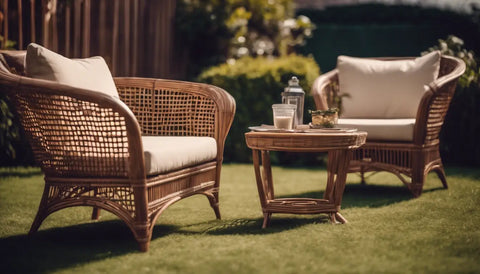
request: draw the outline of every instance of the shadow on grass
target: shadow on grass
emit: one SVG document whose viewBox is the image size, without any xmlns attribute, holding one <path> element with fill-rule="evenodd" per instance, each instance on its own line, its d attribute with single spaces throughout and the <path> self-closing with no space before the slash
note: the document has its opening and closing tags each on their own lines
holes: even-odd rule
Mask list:
<svg viewBox="0 0 480 274">
<path fill-rule="evenodd" d="M 409 190 L 404 185 L 392 186 L 368 184 L 364 185 L 360 184 L 347 184 L 344 191 L 342 202 L 342 208 L 369 207 L 381 207 L 412 199 L 413 197 Z M 279 196 L 275 198 L 289 198 L 293 197 L 304 198 L 323 198 L 324 191 L 314 191 L 310 192 L 301 193 L 285 196 Z"/>
<path fill-rule="evenodd" d="M 295 229 L 302 226 L 311 224 L 322 223 L 328 224 L 329 220 L 326 214 L 304 215 L 298 215 L 294 217 L 290 214 L 287 215 L 278 213 L 277 214 L 273 214 L 269 225 L 266 229 L 262 229 L 263 218 L 253 219 L 238 219 L 221 221 L 223 223 L 211 227 L 202 232 L 202 234 L 215 235 L 268 235 Z"/>
<path fill-rule="evenodd" d="M 67 269 L 74 266 L 127 254 L 140 252 L 137 244 L 130 229 L 120 220 L 112 220 L 64 227 L 41 230 L 30 236 L 25 234 L 8 237 L 0 239 L 0 255 L 2 258 L 2 273 L 49 273 L 63 269 Z M 174 227 L 162 225 L 157 225 L 152 236 L 152 240 L 169 234 L 177 229 Z"/>
<path fill-rule="evenodd" d="M 330 223 L 327 214 L 297 215 L 276 213 L 272 215 L 269 227 L 266 229 L 262 229 L 263 218 L 255 219 L 240 219 L 224 221 L 220 224 L 214 225 L 203 232 L 212 235 L 226 235 L 239 234 L 237 235 L 251 234 L 255 235 L 262 234 L 272 234 L 298 228 L 305 225 L 321 223 Z M 342 209 L 349 208 L 368 207 L 373 208 L 386 206 L 408 200 L 414 199 L 409 190 L 403 185 L 396 186 L 347 184 L 344 193 L 342 203 Z M 275 198 L 323 198 L 324 191 L 314 191 L 287 195 L 279 195 Z M 431 189 L 424 192 L 435 191 L 438 189 Z"/>
</svg>

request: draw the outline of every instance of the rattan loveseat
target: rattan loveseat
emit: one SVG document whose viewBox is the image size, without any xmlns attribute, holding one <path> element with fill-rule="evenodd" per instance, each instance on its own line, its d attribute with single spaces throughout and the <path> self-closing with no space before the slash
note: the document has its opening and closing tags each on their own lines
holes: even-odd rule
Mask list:
<svg viewBox="0 0 480 274">
<path fill-rule="evenodd" d="M 458 78 L 465 72 L 465 65 L 463 61 L 457 58 L 443 55 L 439 57 L 439 68 L 434 80 L 425 84 L 416 104 L 410 122 L 410 131 L 404 129 L 408 127 L 397 129 L 402 138 L 389 138 L 393 130 L 378 126 L 367 128 L 351 119 L 347 124 L 340 114 L 339 127 L 354 127 L 368 132 L 366 144 L 356 151 L 349 165 L 349 172 L 360 172 L 361 180 L 365 184 L 365 172 L 387 171 L 396 175 L 405 184 L 416 198 L 421 195 L 426 175 L 431 171 L 435 171 L 442 182 L 443 186 L 447 189 L 447 183 L 439 149 L 439 134 L 451 100 L 454 94 Z M 338 101 L 357 100 L 343 91 L 339 75 L 338 63 L 337 68 L 318 77 L 313 85 L 312 92 L 317 109 L 325 110 L 330 107 L 338 107 Z M 367 110 L 377 108 L 378 104 L 376 96 L 364 96 L 362 104 L 357 107 Z M 413 58 L 360 58 L 366 60 L 391 61 L 416 60 Z M 377 83 L 371 81 L 376 78 L 362 79 L 368 82 L 371 88 L 375 88 Z M 401 104 L 401 97 L 397 97 L 391 102 Z M 389 92 L 390 88 L 386 82 L 387 87 L 379 92 Z M 397 93 L 402 97 L 403 89 Z M 387 108 L 387 112 L 392 110 Z"/>
<path fill-rule="evenodd" d="M 45 188 L 36 217 L 30 229 L 30 234 L 35 232 L 48 215 L 61 209 L 74 206 L 93 206 L 92 218 L 98 218 L 100 209 L 104 209 L 116 215 L 126 223 L 133 233 L 143 252 L 148 250 L 154 224 L 159 216 L 167 207 L 184 198 L 196 194 L 202 194 L 207 197 L 216 216 L 220 220 L 219 201 L 219 186 L 225 140 L 234 117 L 235 103 L 234 98 L 221 88 L 206 84 L 158 79 L 136 78 L 113 78 L 120 98 L 113 97 L 102 93 L 24 76 L 23 66 L 24 52 L 2 52 L 1 57 L 3 61 L 0 70 L 0 92 L 7 94 L 15 108 L 36 159 L 45 176 Z M 215 154 L 206 160 L 200 160 L 194 165 L 168 166 L 169 159 L 177 157 L 189 149 L 203 148 L 203 140 L 214 146 Z M 160 165 L 167 161 L 167 166 L 160 171 L 151 166 L 153 156 Z M 160 147 L 166 150 L 158 152 Z"/>
</svg>

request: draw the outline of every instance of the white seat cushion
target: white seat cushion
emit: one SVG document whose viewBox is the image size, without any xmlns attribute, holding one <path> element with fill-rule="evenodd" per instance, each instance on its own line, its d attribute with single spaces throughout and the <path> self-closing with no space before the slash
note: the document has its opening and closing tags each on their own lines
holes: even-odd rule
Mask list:
<svg viewBox="0 0 480 274">
<path fill-rule="evenodd" d="M 116 87 L 109 69 L 103 58 L 99 56 L 82 59 L 70 59 L 56 53 L 34 43 L 28 44 L 25 62 L 26 76 L 33 78 L 54 81 L 74 87 L 96 91 L 111 95 L 117 98 L 119 97 Z"/>
<path fill-rule="evenodd" d="M 435 51 L 424 56 L 413 59 L 397 60 L 377 60 L 344 56 L 339 56 L 337 65 L 339 81 L 339 89 L 341 93 L 350 96 L 342 98 L 343 111 L 342 118 L 374 118 L 385 119 L 408 118 L 415 118 L 420 101 L 425 91 L 425 86 L 432 82 L 438 77 L 441 55 L 439 51 Z"/>
<path fill-rule="evenodd" d="M 215 139 L 210 137 L 186 137 L 156 136 L 143 136 L 142 138 L 145 160 L 145 166 L 147 175 L 154 175 L 172 171 L 191 166 L 207 162 L 215 159 L 217 155 L 217 145 Z"/>
<path fill-rule="evenodd" d="M 367 140 L 371 141 L 375 140 L 380 141 L 413 141 L 413 136 L 415 121 L 415 119 L 357 119 L 340 118 L 338 121 L 338 127 L 344 128 L 356 128 L 360 131 L 365 131 L 368 133 Z"/>
</svg>

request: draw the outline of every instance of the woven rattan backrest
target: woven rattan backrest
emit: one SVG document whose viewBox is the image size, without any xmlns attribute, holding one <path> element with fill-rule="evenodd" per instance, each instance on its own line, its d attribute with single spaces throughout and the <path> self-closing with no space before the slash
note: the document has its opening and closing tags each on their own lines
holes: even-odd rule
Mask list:
<svg viewBox="0 0 480 274">
<path fill-rule="evenodd" d="M 155 80 L 149 81 L 146 85 L 143 79 L 143 86 L 139 88 L 132 88 L 124 84 L 121 79 L 116 79 L 117 87 L 121 100 L 125 102 L 135 115 L 144 135 L 181 136 L 204 136 L 215 137 L 215 117 L 217 108 L 213 100 L 200 93 L 196 94 L 183 92 L 182 89 L 192 89 L 193 83 L 178 82 L 172 83 L 167 81 Z M 205 88 L 202 85 L 196 85 L 195 89 Z M 161 82 L 161 85 L 155 84 Z"/>
<path fill-rule="evenodd" d="M 87 100 L 61 95 L 56 91 L 52 91 L 45 88 L 26 87 L 20 85 L 14 89 L 12 98 L 26 134 L 30 141 L 36 160 L 41 166 L 46 175 L 68 177 L 127 177 L 129 152 L 128 147 L 125 119 L 108 107 L 103 107 L 97 103 Z"/>
<path fill-rule="evenodd" d="M 421 116 L 426 116 L 426 125 L 416 131 L 424 131 L 416 137 L 421 139 L 416 141 L 416 143 L 425 144 L 435 143 L 439 142 L 439 135 L 451 101 L 455 92 L 457 82 L 459 77 L 463 74 L 463 70 L 459 70 L 459 66 L 463 65 L 461 60 L 448 57 L 442 57 L 440 65 L 439 76 L 439 80 L 443 77 L 450 78 L 446 83 L 442 84 L 440 88 L 432 87 L 435 89 L 429 103 Z"/>
</svg>

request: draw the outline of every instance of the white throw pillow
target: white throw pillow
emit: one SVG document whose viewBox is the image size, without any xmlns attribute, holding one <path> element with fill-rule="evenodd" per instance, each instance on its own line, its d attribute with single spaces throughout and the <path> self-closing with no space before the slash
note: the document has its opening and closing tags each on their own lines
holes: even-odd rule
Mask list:
<svg viewBox="0 0 480 274">
<path fill-rule="evenodd" d="M 103 58 L 99 56 L 82 59 L 70 59 L 49 50 L 35 43 L 28 44 L 25 64 L 26 68 L 26 74 L 28 77 L 59 82 L 59 83 L 79 88 L 101 92 L 119 98 L 118 92 L 109 69 Z"/>
<path fill-rule="evenodd" d="M 342 118 L 379 118 L 383 119 L 400 118 L 415 118 L 417 113 L 418 106 L 425 91 L 425 86 L 432 82 L 438 77 L 441 55 L 439 51 L 435 51 L 424 56 L 413 59 L 405 60 L 377 60 L 344 56 L 338 56 L 337 64 L 339 79 L 339 88 L 340 92 L 349 95 L 342 99 L 343 112 Z"/>
</svg>

